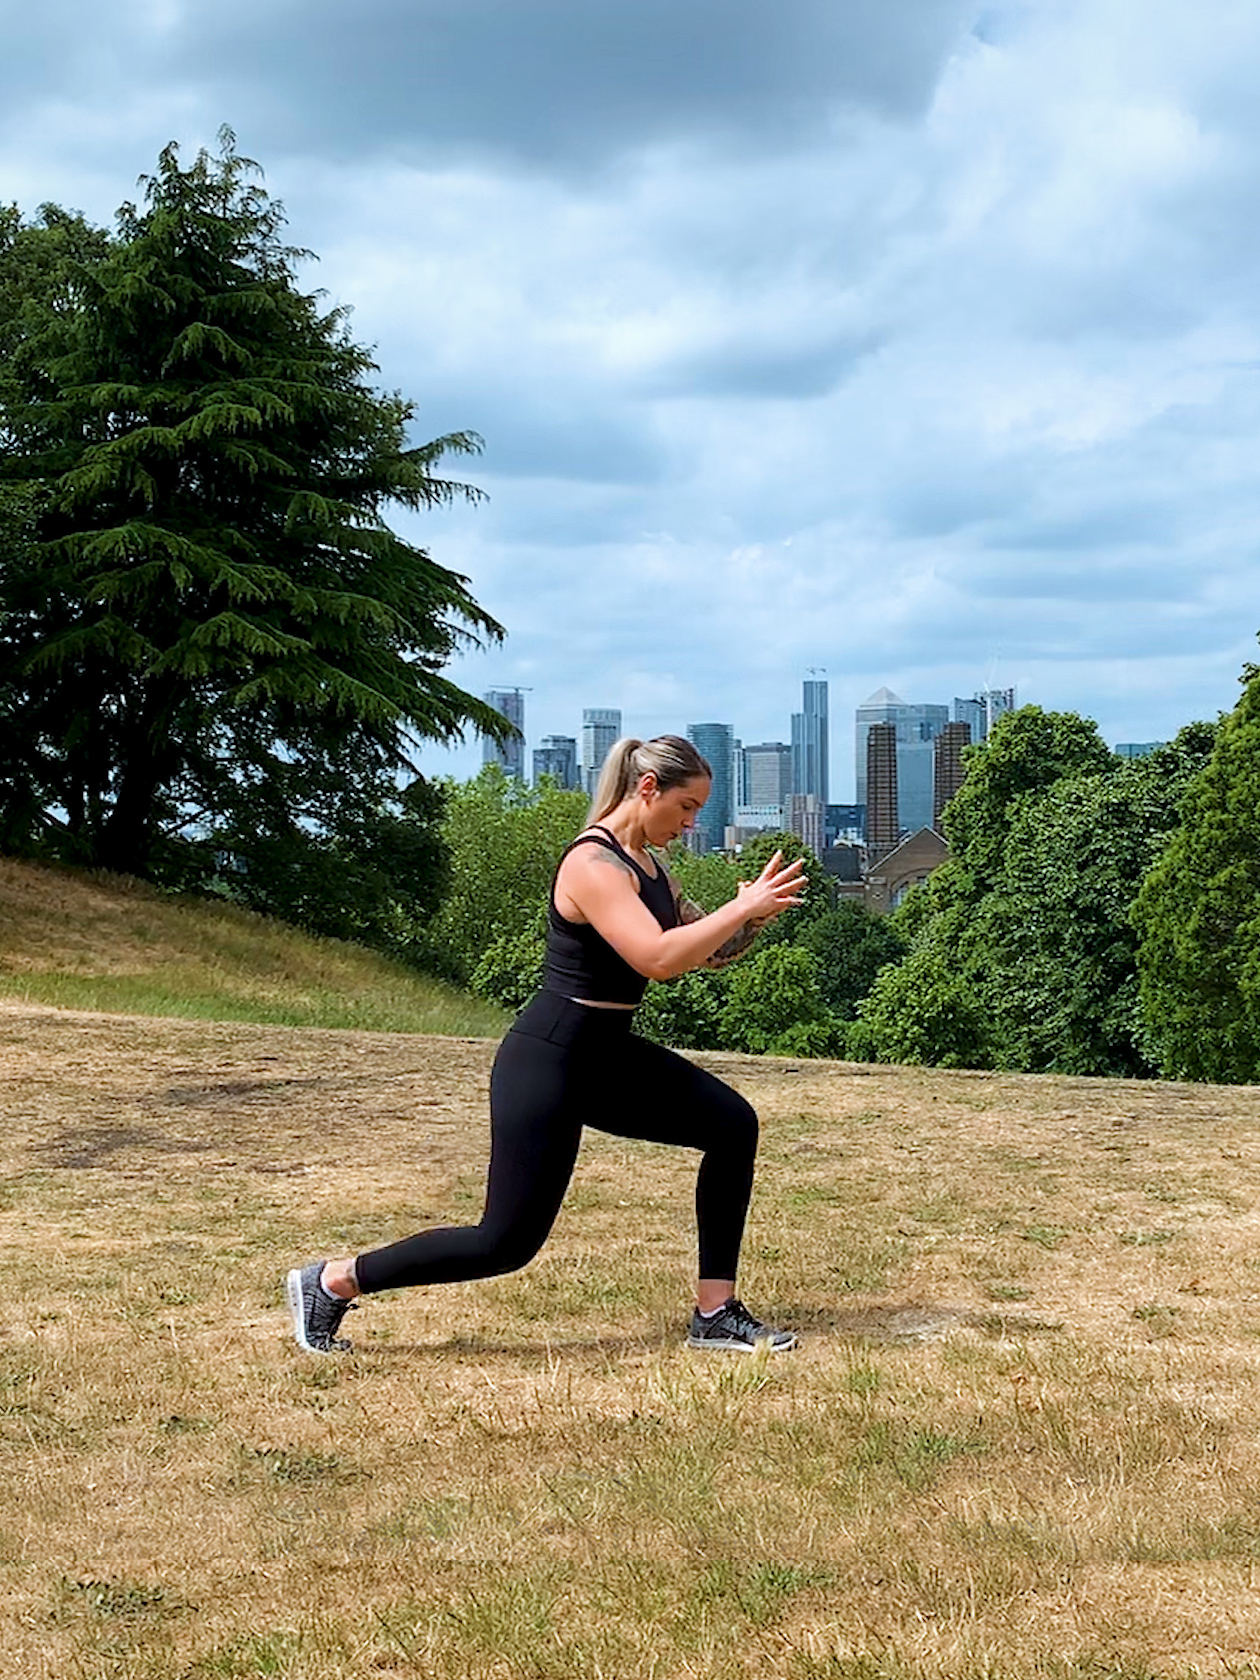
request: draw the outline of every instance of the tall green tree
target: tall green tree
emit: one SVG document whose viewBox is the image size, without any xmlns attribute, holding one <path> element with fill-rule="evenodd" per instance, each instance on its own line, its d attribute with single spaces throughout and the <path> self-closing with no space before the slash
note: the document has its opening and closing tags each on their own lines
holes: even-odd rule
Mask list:
<svg viewBox="0 0 1260 1680">
<path fill-rule="evenodd" d="M 966 750 L 966 779 L 943 813 L 942 825 L 953 856 L 932 878 L 950 897 L 977 895 L 991 889 L 1002 873 L 1007 838 L 1021 811 L 1065 777 L 1106 771 L 1114 767 L 1114 757 L 1102 740 L 1093 721 L 1072 712 L 1049 712 L 1031 704 L 1001 716 L 986 742 Z"/>
<path fill-rule="evenodd" d="M 973 753 L 966 785 L 945 814 L 947 830 L 959 850 L 892 919 L 912 944 L 903 966 L 882 970 L 848 1039 L 853 1051 L 877 1058 L 1102 1075 L 1133 1075 L 1151 1072 L 1138 1005 L 1137 938 L 1129 914 L 1143 880 L 1178 824 L 1180 800 L 1211 745 L 1210 727 L 1190 725 L 1171 746 L 1132 764 L 1110 754 L 1086 719 L 1028 709 L 999 723 L 992 742 Z"/>
<path fill-rule="evenodd" d="M 1167 1077 L 1246 1083 L 1260 1081 L 1260 668 L 1249 664 L 1243 672 L 1243 692 L 1234 710 L 1220 722 L 1212 754 L 1185 791 L 1181 825 L 1146 880 L 1132 911 L 1140 940 L 1138 956 L 1142 1010 L 1153 1058 Z"/>
<path fill-rule="evenodd" d="M 1007 843 L 1002 881 L 981 905 L 975 921 L 976 942 L 988 965 L 983 989 L 1005 1066 L 1096 1075 L 1141 1076 L 1153 1072 L 1138 1002 L 1137 939 L 1130 912 L 1146 876 L 1179 824 L 1179 807 L 1190 780 L 1202 766 L 1212 743 L 1212 727 L 1198 723 L 1182 731 L 1174 743 L 1138 761 L 1113 760 L 1106 771 L 1066 777 L 1021 810 Z"/>
<path fill-rule="evenodd" d="M 442 457 L 474 454 L 480 440 L 464 431 L 415 447 L 407 441 L 412 405 L 372 387 L 372 356 L 349 337 L 343 313 L 298 288 L 295 265 L 306 254 L 283 243 L 284 215 L 225 131 L 220 152 L 184 167 L 173 144 L 162 153 L 140 206 L 123 205 L 114 234 L 102 237 L 59 212 L 0 222 L 0 341 L 9 357 L 0 389 L 0 497 L 27 525 L 0 553 L 0 712 L 21 735 L 8 750 L 13 777 L 0 791 L 0 826 L 8 844 L 146 876 L 177 878 L 226 850 L 258 879 L 287 843 L 298 866 L 317 842 L 332 859 L 383 818 L 419 822 L 422 801 L 404 796 L 416 737 L 450 741 L 471 725 L 501 739 L 506 721 L 441 674 L 464 642 L 502 635 L 459 577 L 389 527 L 391 509 L 419 511 L 479 493 L 436 472 Z"/>
</svg>

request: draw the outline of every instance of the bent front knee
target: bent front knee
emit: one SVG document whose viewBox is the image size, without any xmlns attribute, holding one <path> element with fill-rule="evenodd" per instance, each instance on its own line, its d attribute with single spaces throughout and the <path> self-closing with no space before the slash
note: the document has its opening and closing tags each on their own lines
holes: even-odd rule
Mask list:
<svg viewBox="0 0 1260 1680">
<path fill-rule="evenodd" d="M 746 1100 L 732 1092 L 733 1101 L 729 1104 L 725 1118 L 725 1138 L 728 1145 L 752 1154 L 756 1153 L 759 1137 L 759 1120 L 756 1112 Z"/>
</svg>

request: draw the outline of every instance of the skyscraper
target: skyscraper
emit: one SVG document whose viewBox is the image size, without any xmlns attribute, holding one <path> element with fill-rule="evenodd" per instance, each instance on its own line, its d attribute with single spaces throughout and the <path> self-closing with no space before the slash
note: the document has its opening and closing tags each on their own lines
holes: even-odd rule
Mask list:
<svg viewBox="0 0 1260 1680">
<path fill-rule="evenodd" d="M 803 683 L 803 711 L 792 715 L 792 792 L 801 794 L 814 793 L 825 808 L 828 800 L 829 760 L 828 715 L 828 685 L 826 680 L 806 679 Z"/>
<path fill-rule="evenodd" d="M 972 742 L 977 743 L 984 741 L 1000 716 L 1015 709 L 1016 693 L 1015 688 L 1005 689 L 986 689 L 979 691 L 970 699 L 955 697 L 953 704 L 953 717 L 955 722 L 965 722 L 970 725 Z"/>
<path fill-rule="evenodd" d="M 855 726 L 856 803 L 867 806 L 870 822 L 870 801 L 867 796 L 867 734 L 875 723 L 888 723 L 895 729 L 898 807 L 902 831 L 914 832 L 933 823 L 933 738 L 950 719 L 948 707 L 942 704 L 909 704 L 884 686 L 856 709 Z"/>
<path fill-rule="evenodd" d="M 507 775 L 525 781 L 524 689 L 489 690 L 483 696 L 487 704 L 499 711 L 514 725 L 518 733 L 501 746 L 489 737 L 483 737 L 483 764 L 498 763 Z"/>
<path fill-rule="evenodd" d="M 579 786 L 576 738 L 553 736 L 543 737 L 540 747 L 533 751 L 533 779 L 535 786 L 543 775 L 550 775 L 561 789 L 575 789 Z"/>
<path fill-rule="evenodd" d="M 898 762 L 899 750 L 896 725 L 892 722 L 876 721 L 867 726 L 864 744 L 863 784 L 866 795 L 866 837 L 871 860 L 875 861 L 896 846 L 901 829 L 898 800 Z"/>
<path fill-rule="evenodd" d="M 720 723 L 703 723 L 688 726 L 687 737 L 711 766 L 713 775 L 712 785 L 708 799 L 698 816 L 695 832 L 694 849 L 699 852 L 719 850 L 724 846 L 726 827 L 734 822 L 734 733 L 731 725 Z"/>
<path fill-rule="evenodd" d="M 941 812 L 962 786 L 965 776 L 962 755 L 963 750 L 971 742 L 971 727 L 966 721 L 947 723 L 936 736 L 934 742 L 934 761 L 933 828 L 940 832 Z"/>
<path fill-rule="evenodd" d="M 820 858 L 825 847 L 825 819 L 826 809 L 814 794 L 791 794 L 786 810 L 786 825 L 789 831 L 794 834 Z"/>
<path fill-rule="evenodd" d="M 741 806 L 785 806 L 792 791 L 793 757 L 791 745 L 781 742 L 763 742 L 742 747 L 738 755 L 738 769 L 736 803 Z"/>
<path fill-rule="evenodd" d="M 622 720 L 621 710 L 614 708 L 588 708 L 583 711 L 581 766 L 583 784 L 587 793 L 593 795 L 598 782 L 599 774 L 609 750 L 621 734 Z"/>
</svg>

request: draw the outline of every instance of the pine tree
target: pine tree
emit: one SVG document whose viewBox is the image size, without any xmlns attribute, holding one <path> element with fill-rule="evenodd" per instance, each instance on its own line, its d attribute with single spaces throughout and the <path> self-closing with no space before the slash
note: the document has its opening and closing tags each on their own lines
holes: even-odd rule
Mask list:
<svg viewBox="0 0 1260 1680">
<path fill-rule="evenodd" d="M 0 405 L 0 712 L 22 735 L 5 748 L 11 783 L 0 791 L 0 839 L 90 864 L 159 878 L 186 872 L 193 834 L 249 858 L 251 846 L 349 835 L 394 808 L 416 737 L 451 741 L 469 724 L 501 737 L 505 720 L 441 675 L 459 645 L 503 634 L 458 577 L 388 527 L 389 509 L 421 510 L 479 493 L 435 473 L 442 456 L 474 454 L 480 440 L 468 431 L 409 447 L 410 403 L 371 388 L 372 358 L 349 337 L 343 312 L 298 289 L 294 265 L 307 254 L 282 243 L 283 213 L 224 130 L 220 151 L 183 168 L 174 144 L 163 150 L 140 207 L 123 205 L 113 236 L 90 235 L 58 211 L 25 228 L 12 215 L 0 228 L 0 341 L 8 354 Z"/>
</svg>

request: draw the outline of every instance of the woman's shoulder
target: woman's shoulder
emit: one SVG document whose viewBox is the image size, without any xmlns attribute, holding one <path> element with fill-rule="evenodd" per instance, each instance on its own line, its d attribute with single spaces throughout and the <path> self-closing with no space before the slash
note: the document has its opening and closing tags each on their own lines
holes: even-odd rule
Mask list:
<svg viewBox="0 0 1260 1680">
<path fill-rule="evenodd" d="M 598 827 L 588 827 L 570 841 L 562 857 L 560 867 L 569 873 L 575 868 L 583 873 L 589 868 L 600 868 L 610 866 L 633 878 L 635 874 L 633 864 L 613 838 Z"/>
</svg>

